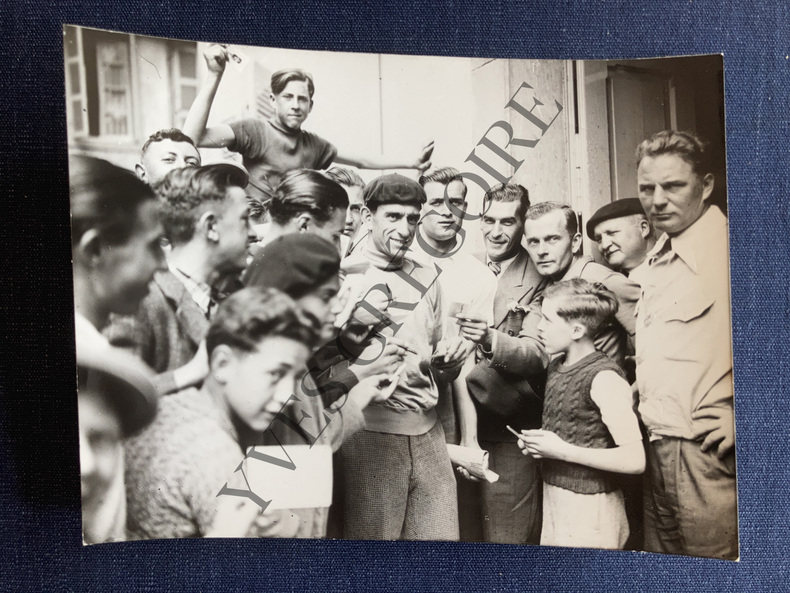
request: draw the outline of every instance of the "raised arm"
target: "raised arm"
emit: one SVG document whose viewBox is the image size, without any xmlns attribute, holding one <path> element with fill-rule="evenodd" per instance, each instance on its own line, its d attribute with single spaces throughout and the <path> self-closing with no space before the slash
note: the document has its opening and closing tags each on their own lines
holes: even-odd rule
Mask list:
<svg viewBox="0 0 790 593">
<path fill-rule="evenodd" d="M 422 148 L 420 153 L 416 159 L 403 158 L 399 159 L 381 155 L 356 155 L 352 153 L 338 150 L 337 156 L 334 159 L 336 163 L 356 167 L 362 169 L 373 169 L 377 170 L 386 169 L 416 169 L 422 172 L 430 168 L 431 164 L 430 158 L 434 148 L 434 143 L 431 141 Z"/>
<path fill-rule="evenodd" d="M 200 147 L 227 147 L 235 141 L 235 135 L 231 127 L 225 124 L 206 129 L 206 125 L 213 101 L 222 78 L 227 60 L 227 51 L 223 46 L 214 44 L 210 46 L 204 53 L 208 69 L 208 74 L 195 99 L 188 114 L 182 131 Z"/>
</svg>

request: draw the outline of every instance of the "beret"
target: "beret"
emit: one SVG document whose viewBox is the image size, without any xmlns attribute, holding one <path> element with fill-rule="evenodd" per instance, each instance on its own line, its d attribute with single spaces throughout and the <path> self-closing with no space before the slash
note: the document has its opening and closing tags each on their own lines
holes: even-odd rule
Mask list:
<svg viewBox="0 0 790 593">
<path fill-rule="evenodd" d="M 426 195 L 422 187 L 415 181 L 399 174 L 389 174 L 378 177 L 365 187 L 362 195 L 366 206 L 377 206 L 385 204 L 407 204 L 420 206 L 426 202 Z"/>
<path fill-rule="evenodd" d="M 245 273 L 244 284 L 249 287 L 275 288 L 285 293 L 294 299 L 300 298 L 339 273 L 340 265 L 340 256 L 336 247 L 328 241 L 312 233 L 291 233 L 279 237 L 270 242 L 254 255 Z"/>
<path fill-rule="evenodd" d="M 601 222 L 612 219 L 638 214 L 645 215 L 639 198 L 627 198 L 614 201 L 602 207 L 594 213 L 592 217 L 586 222 L 586 231 L 589 238 L 594 240 L 594 235 L 595 227 Z"/>
<path fill-rule="evenodd" d="M 137 432 L 152 421 L 156 412 L 157 398 L 153 382 L 153 373 L 144 363 L 128 352 L 114 347 L 99 347 L 78 339 L 76 359 L 80 391 L 92 392 L 102 398 L 117 412 L 123 435 L 130 436 Z"/>
</svg>

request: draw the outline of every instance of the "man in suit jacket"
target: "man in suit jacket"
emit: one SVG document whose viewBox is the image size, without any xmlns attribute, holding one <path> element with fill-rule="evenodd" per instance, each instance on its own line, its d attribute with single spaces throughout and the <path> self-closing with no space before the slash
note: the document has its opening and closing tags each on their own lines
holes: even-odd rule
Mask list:
<svg viewBox="0 0 790 593">
<path fill-rule="evenodd" d="M 206 354 L 198 351 L 209 325 L 209 320 L 220 298 L 216 286 L 228 278 L 240 274 L 246 264 L 248 246 L 255 236 L 250 223 L 245 190 L 248 175 L 239 167 L 227 164 L 172 170 L 156 188 L 163 210 L 163 227 L 171 245 L 167 270 L 157 272 L 135 317 L 114 318 L 105 333 L 112 344 L 134 350 L 157 374 L 156 385 L 159 393 L 169 393 L 201 381 L 207 369 Z"/>
<path fill-rule="evenodd" d="M 517 440 L 505 427 L 537 428 L 541 425 L 542 395 L 547 357 L 537 337 L 538 315 L 529 309 L 532 301 L 542 291 L 545 281 L 535 268 L 522 244 L 525 213 L 530 206 L 528 191 L 519 185 L 498 185 L 486 194 L 481 225 L 486 247 L 484 261 L 497 277 L 497 289 L 493 305 L 493 327 L 482 321 L 461 321 L 462 335 L 478 343 L 478 363 L 466 378 L 478 415 L 478 437 L 481 447 L 488 451 L 490 468 L 501 476 L 498 482 L 482 484 L 483 537 L 486 541 L 502 543 L 538 543 L 541 523 L 540 484 L 535 459 L 522 455 L 516 444 Z"/>
</svg>

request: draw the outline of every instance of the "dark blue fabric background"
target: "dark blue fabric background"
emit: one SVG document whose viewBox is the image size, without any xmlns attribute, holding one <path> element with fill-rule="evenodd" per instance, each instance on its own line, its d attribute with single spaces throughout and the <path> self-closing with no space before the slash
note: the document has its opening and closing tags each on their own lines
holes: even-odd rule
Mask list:
<svg viewBox="0 0 790 593">
<path fill-rule="evenodd" d="M 382 590 L 443 591 L 788 590 L 788 378 L 788 244 L 788 91 L 790 87 L 790 11 L 784 2 L 555 2 L 541 6 L 498 0 L 435 3 L 295 2 L 184 1 L 67 2 L 7 0 L 0 5 L 0 89 L 0 213 L 4 280 L 0 294 L 0 398 L 0 559 L 0 591 L 42 591 L 188 590 L 193 591 L 371 591 Z M 170 541 L 81 547 L 72 316 L 61 25 L 67 23 L 179 38 L 314 49 L 447 55 L 548 58 L 615 58 L 724 52 L 736 383 L 741 555 L 740 563 L 639 554 L 492 545 L 289 541 Z"/>
</svg>

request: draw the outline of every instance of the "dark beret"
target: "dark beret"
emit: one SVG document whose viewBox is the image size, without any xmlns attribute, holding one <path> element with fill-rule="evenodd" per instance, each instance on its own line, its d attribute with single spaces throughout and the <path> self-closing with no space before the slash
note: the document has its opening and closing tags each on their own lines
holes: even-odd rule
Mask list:
<svg viewBox="0 0 790 593">
<path fill-rule="evenodd" d="M 612 219 L 638 214 L 645 215 L 639 198 L 627 198 L 614 201 L 602 207 L 597 211 L 593 215 L 586 223 L 586 231 L 589 238 L 594 240 L 594 235 L 595 227 L 601 222 Z"/>
<path fill-rule="evenodd" d="M 294 299 L 300 298 L 339 273 L 340 265 L 340 256 L 336 246 L 324 239 L 312 233 L 291 233 L 277 238 L 267 244 L 255 254 L 245 273 L 244 284 L 249 287 L 275 288 L 285 293 Z"/>
<path fill-rule="evenodd" d="M 152 371 L 140 360 L 126 351 L 111 347 L 101 347 L 77 339 L 77 365 L 80 391 L 92 392 L 103 399 L 117 413 L 124 437 L 133 435 L 153 420 L 156 412 L 157 398 L 152 381 L 153 377 Z"/>
<path fill-rule="evenodd" d="M 388 174 L 376 178 L 364 188 L 363 197 L 366 206 L 371 206 L 375 207 L 386 204 L 404 204 L 420 206 L 425 203 L 427 199 L 424 190 L 417 182 L 399 174 Z"/>
</svg>

